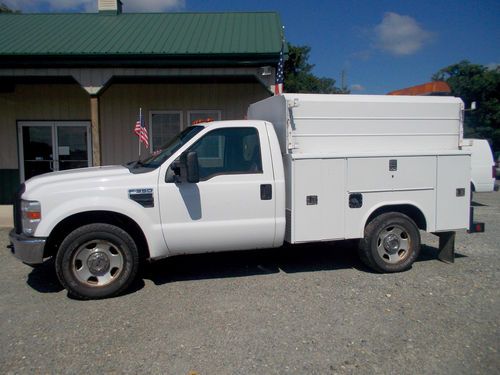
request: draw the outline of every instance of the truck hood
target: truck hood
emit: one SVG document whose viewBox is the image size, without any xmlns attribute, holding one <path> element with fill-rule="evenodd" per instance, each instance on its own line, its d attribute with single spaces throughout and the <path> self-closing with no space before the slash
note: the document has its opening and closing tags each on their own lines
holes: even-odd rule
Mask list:
<svg viewBox="0 0 500 375">
<path fill-rule="evenodd" d="M 25 182 L 26 189 L 25 194 L 29 196 L 36 191 L 50 189 L 54 189 L 58 190 L 69 183 L 74 187 L 80 186 L 81 187 L 92 185 L 96 188 L 107 185 L 112 181 L 131 175 L 130 171 L 125 166 L 106 166 L 102 167 L 94 167 L 68 170 L 48 173 L 31 178 Z"/>
</svg>

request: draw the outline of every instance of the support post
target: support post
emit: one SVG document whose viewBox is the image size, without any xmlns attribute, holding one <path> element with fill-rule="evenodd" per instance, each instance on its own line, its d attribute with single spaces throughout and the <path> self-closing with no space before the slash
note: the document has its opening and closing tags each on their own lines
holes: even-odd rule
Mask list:
<svg viewBox="0 0 500 375">
<path fill-rule="evenodd" d="M 90 98 L 91 127 L 92 141 L 92 150 L 93 166 L 101 166 L 101 149 L 100 134 L 99 101 L 99 97 L 93 94 Z"/>
</svg>

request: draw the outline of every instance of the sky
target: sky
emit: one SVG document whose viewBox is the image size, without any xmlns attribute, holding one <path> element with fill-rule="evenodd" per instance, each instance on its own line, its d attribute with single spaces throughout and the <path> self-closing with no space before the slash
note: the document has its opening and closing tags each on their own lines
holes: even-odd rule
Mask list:
<svg viewBox="0 0 500 375">
<path fill-rule="evenodd" d="M 313 73 L 319 76 L 333 78 L 339 86 L 343 71 L 346 85 L 353 94 L 385 94 L 390 91 L 412 86 L 430 81 L 433 74 L 442 68 L 465 59 L 475 63 L 495 68 L 500 62 L 500 0 L 312 0 L 306 1 L 278 0 L 122 0 L 124 12 L 151 12 L 174 11 L 200 12 L 221 11 L 277 11 L 285 28 L 285 39 L 294 45 L 306 45 L 311 47 L 309 62 L 315 65 Z M 3 4 L 26 13 L 39 12 L 96 12 L 98 0 L 0 0 Z"/>
</svg>

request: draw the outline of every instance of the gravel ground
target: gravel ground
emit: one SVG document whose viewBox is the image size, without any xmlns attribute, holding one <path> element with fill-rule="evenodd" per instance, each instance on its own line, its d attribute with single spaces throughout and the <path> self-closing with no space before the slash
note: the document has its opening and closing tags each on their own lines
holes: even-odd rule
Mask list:
<svg viewBox="0 0 500 375">
<path fill-rule="evenodd" d="M 388 374 L 498 374 L 500 370 L 500 262 L 498 257 L 500 248 L 500 192 L 475 195 L 477 220 L 486 221 L 487 233 L 468 235 L 463 232 L 457 236 L 457 260 L 451 266 L 437 260 L 437 237 L 424 234 L 422 255 L 409 272 L 383 275 L 372 273 L 361 265 L 348 243 L 313 245 L 273 250 L 190 256 L 168 259 L 148 266 L 130 293 L 114 299 L 84 302 L 70 299 L 57 281 L 52 262 L 34 269 L 17 261 L 5 250 L 0 253 L 0 332 L 0 373 L 150 373 L 173 374 Z M 6 248 L 8 229 L 0 229 L 0 247 Z"/>
</svg>

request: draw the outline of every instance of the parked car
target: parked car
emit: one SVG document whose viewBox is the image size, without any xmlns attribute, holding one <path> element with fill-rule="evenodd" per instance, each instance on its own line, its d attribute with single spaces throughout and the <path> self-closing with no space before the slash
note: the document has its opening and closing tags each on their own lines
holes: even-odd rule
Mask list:
<svg viewBox="0 0 500 375">
<path fill-rule="evenodd" d="M 464 145 L 461 149 L 471 151 L 471 187 L 474 192 L 490 192 L 494 190 L 495 184 L 496 169 L 492 151 L 488 141 L 483 139 L 464 139 Z"/>
<path fill-rule="evenodd" d="M 500 152 L 497 152 L 495 153 L 496 157 L 495 156 L 496 163 L 496 177 L 497 179 L 500 178 Z"/>
</svg>

